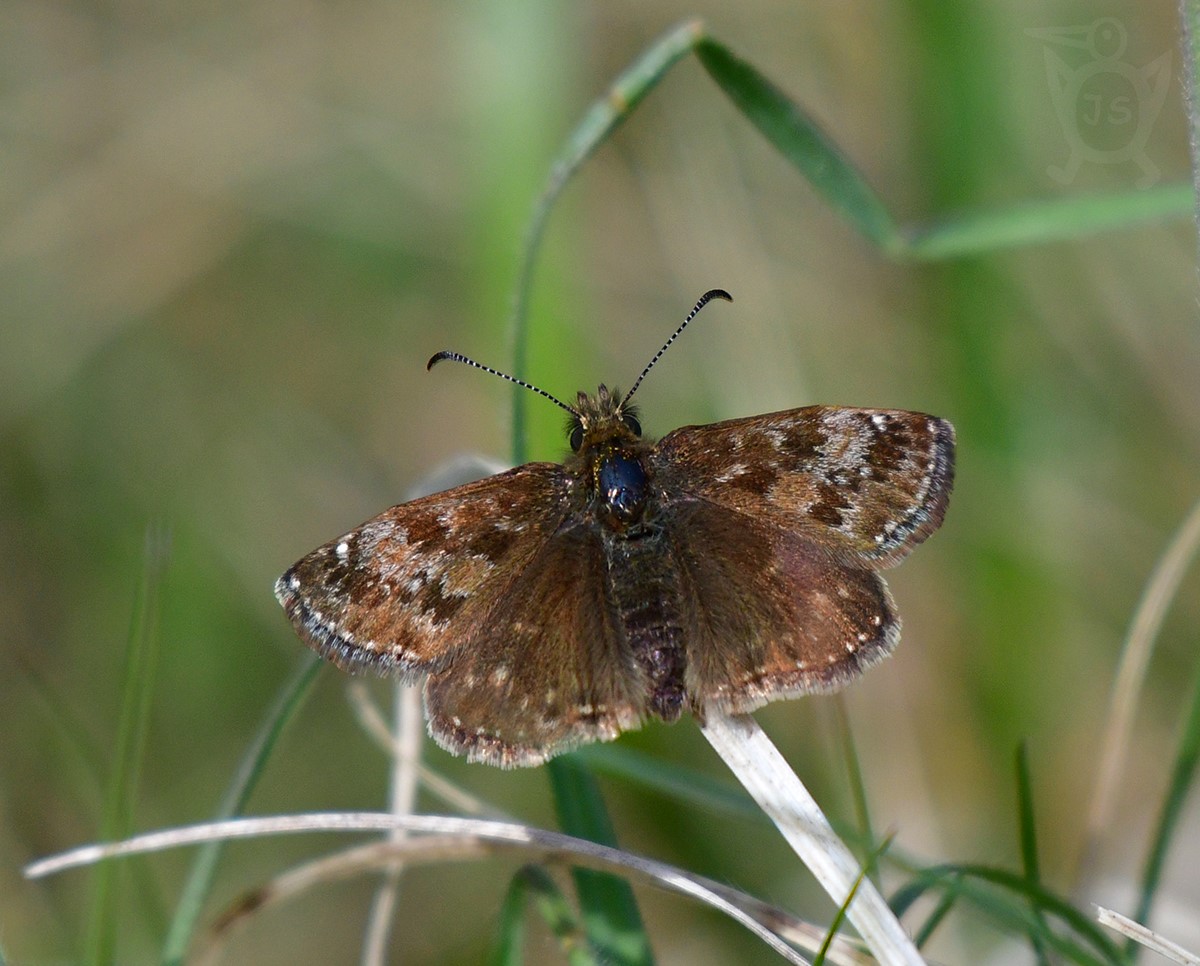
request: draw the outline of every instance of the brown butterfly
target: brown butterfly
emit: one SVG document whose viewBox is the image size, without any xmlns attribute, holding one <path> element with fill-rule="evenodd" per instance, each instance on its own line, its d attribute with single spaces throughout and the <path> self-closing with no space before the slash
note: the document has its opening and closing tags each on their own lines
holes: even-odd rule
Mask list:
<svg viewBox="0 0 1200 966">
<path fill-rule="evenodd" d="M 708 708 L 747 713 L 769 701 L 841 687 L 895 648 L 900 622 L 879 570 L 896 564 L 941 524 L 953 479 L 955 432 L 945 420 L 913 412 L 814 406 L 675 430 L 656 443 L 645 439 L 630 399 L 645 375 L 706 302 L 730 295 L 717 289 L 706 293 L 624 396 L 601 385 L 595 397 L 579 392 L 575 406 L 455 353 L 439 352 L 428 365 L 450 358 L 494 373 L 544 395 L 570 413 L 570 455 L 563 464 L 533 463 L 392 508 L 303 557 L 276 582 L 275 593 L 305 643 L 340 667 L 423 680 L 431 736 L 450 752 L 502 767 L 534 765 L 583 742 L 612 739 L 651 716 L 672 722 L 685 708 L 701 719 Z"/>
</svg>

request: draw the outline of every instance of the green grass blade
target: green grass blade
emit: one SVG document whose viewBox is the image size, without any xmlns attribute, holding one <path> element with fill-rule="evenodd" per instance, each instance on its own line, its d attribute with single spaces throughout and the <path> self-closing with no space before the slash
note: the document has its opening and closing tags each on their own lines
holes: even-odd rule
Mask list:
<svg viewBox="0 0 1200 966">
<path fill-rule="evenodd" d="M 900 253 L 916 259 L 935 261 L 1012 248 L 1075 239 L 1143 222 L 1189 216 L 1193 210 L 1192 187 L 1186 184 L 1171 184 L 1140 191 L 1122 192 L 1104 195 L 1088 195 L 1027 202 L 992 212 L 956 215 L 937 219 L 924 226 L 910 226 L 903 229 L 905 240 Z"/>
<path fill-rule="evenodd" d="M 591 105 L 552 165 L 548 181 L 536 204 L 526 236 L 513 304 L 514 355 L 512 375 L 525 379 L 528 359 L 528 307 L 535 261 L 553 205 L 568 181 L 590 155 L 627 117 L 679 59 L 691 49 L 702 34 L 702 27 L 698 21 L 688 21 L 672 28 L 617 77 L 608 91 Z M 512 451 L 514 463 L 519 464 L 527 460 L 526 419 L 527 392 L 514 384 L 512 396 Z"/>
<path fill-rule="evenodd" d="M 839 907 L 826 933 L 821 946 L 813 962 L 813 966 L 823 966 L 833 942 L 846 920 L 849 908 L 859 891 L 870 870 L 877 868 L 879 858 L 890 848 L 892 837 L 890 836 L 876 847 L 872 849 L 845 900 Z"/>
<path fill-rule="evenodd" d="M 572 871 L 589 941 L 608 961 L 633 966 L 650 966 L 654 959 L 633 892 L 627 881 L 613 874 L 575 867 Z M 549 772 L 560 826 L 565 833 L 617 848 L 616 838 L 597 783 L 584 764 L 573 755 L 552 759 L 546 766 Z"/>
<path fill-rule="evenodd" d="M 1087 915 L 1059 896 L 1029 882 L 1022 874 L 978 864 L 947 864 L 919 870 L 909 882 L 895 893 L 889 903 L 898 916 L 903 915 L 913 903 L 928 891 L 935 890 L 960 896 L 1001 925 L 1028 933 L 1037 933 L 1045 945 L 1070 961 L 1085 966 L 1118 966 L 1126 961 L 1123 953 L 1106 933 Z M 1062 935 L 1044 926 L 1045 915 L 1054 916 L 1072 931 L 1073 936 Z M 1042 916 L 1034 915 L 1033 908 L 1041 910 Z"/>
<path fill-rule="evenodd" d="M 511 880 L 500 909 L 495 940 L 489 953 L 487 961 L 488 966 L 523 966 L 524 961 L 525 925 L 524 909 L 526 894 L 530 886 L 520 870 Z"/>
<path fill-rule="evenodd" d="M 867 872 L 866 867 L 864 867 L 857 878 L 846 899 L 838 909 L 826 933 L 823 941 L 813 961 L 813 966 L 824 966 L 829 951 L 835 938 L 846 920 L 847 911 L 857 894 Z"/>
<path fill-rule="evenodd" d="M 306 654 L 300 668 L 284 686 L 265 716 L 257 732 L 242 758 L 233 781 L 227 791 L 213 819 L 231 818 L 240 814 L 261 775 L 282 731 L 307 695 L 323 663 L 316 655 Z M 222 843 L 210 843 L 199 848 L 181 895 L 164 944 L 162 961 L 170 966 L 182 964 L 205 901 L 211 888 L 222 847 Z"/>
<path fill-rule="evenodd" d="M 577 917 L 569 902 L 550 876 L 539 866 L 530 865 L 522 868 L 514 875 L 502 907 L 497 941 L 488 960 L 490 966 L 521 966 L 524 961 L 523 949 L 525 934 L 524 909 L 527 899 L 533 902 L 537 911 L 559 943 L 569 963 L 573 966 L 598 966 L 602 962 L 588 946 Z"/>
<path fill-rule="evenodd" d="M 1139 904 L 1132 918 L 1141 923 L 1148 923 L 1156 890 L 1160 883 L 1163 867 L 1190 789 L 1194 780 L 1200 755 L 1200 674 L 1193 687 L 1192 701 L 1173 768 L 1170 782 L 1143 875 Z M 1131 941 L 1127 947 L 1132 956 L 1136 954 L 1137 948 Z"/>
<path fill-rule="evenodd" d="M 104 795 L 104 778 L 107 768 L 107 762 L 99 744 L 72 704 L 58 693 L 48 679 L 31 663 L 22 661 L 20 674 L 42 704 L 48 726 L 61 735 L 61 740 L 69 754 L 60 764 L 61 769 L 69 767 L 81 777 L 73 786 L 83 788 L 90 797 L 94 796 L 96 807 L 101 808 Z"/>
<path fill-rule="evenodd" d="M 706 36 L 696 45 L 696 54 L 711 77 L 746 117 L 836 210 L 840 211 L 866 236 L 887 252 L 901 243 L 897 228 L 882 202 L 843 152 L 797 104 L 752 66 L 734 55 L 728 48 Z"/>
<path fill-rule="evenodd" d="M 1026 744 L 1023 740 L 1018 746 L 1016 756 L 1016 772 L 1018 803 L 1019 835 L 1023 869 L 1027 881 L 1036 888 L 1041 886 L 1033 795 Z M 1035 905 L 1032 910 L 1043 929 L 1029 934 L 1037 962 L 1043 966 L 1048 966 L 1049 960 L 1040 937 L 1048 928 L 1039 908 Z"/>
<path fill-rule="evenodd" d="M 125 652 L 121 709 L 111 775 L 108 785 L 99 838 L 110 841 L 127 837 L 133 829 L 133 813 L 141 767 L 144 756 L 158 655 L 158 624 L 161 588 L 169 554 L 169 535 L 163 527 L 151 526 L 146 532 L 142 583 L 135 603 Z M 119 865 L 105 862 L 95 866 L 92 879 L 84 961 L 104 965 L 114 961 L 118 920 L 115 908 L 115 891 Z"/>
<path fill-rule="evenodd" d="M 959 897 L 958 888 L 953 888 L 946 891 L 926 920 L 914 934 L 914 941 L 919 950 L 928 942 L 936 929 L 954 907 Z"/>
<path fill-rule="evenodd" d="M 765 816 L 749 796 L 741 789 L 716 779 L 707 773 L 642 753 L 618 744 L 595 744 L 579 750 L 574 754 L 594 771 L 622 778 L 707 812 L 722 814 L 767 823 Z"/>
<path fill-rule="evenodd" d="M 843 695 L 837 695 L 834 704 L 838 732 L 855 810 L 856 832 L 857 843 L 866 856 L 865 869 L 867 875 L 877 882 L 877 858 L 879 851 L 875 843 L 864 780 Z"/>
</svg>

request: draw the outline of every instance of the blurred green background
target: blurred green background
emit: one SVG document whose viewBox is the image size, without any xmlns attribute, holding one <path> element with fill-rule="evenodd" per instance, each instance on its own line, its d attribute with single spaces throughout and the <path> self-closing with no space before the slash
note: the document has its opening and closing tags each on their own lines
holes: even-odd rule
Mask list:
<svg viewBox="0 0 1200 966">
<path fill-rule="evenodd" d="M 251 1 L 217 4 L 12 2 L 0 7 L 0 548 L 0 946 L 15 963 L 74 962 L 83 950 L 90 871 L 26 883 L 25 862 L 97 837 L 119 717 L 126 650 L 153 527 L 169 530 L 148 741 L 134 796 L 138 831 L 211 817 L 256 724 L 303 652 L 270 592 L 274 578 L 301 554 L 395 502 L 437 466 L 463 452 L 508 457 L 509 388 L 465 367 L 423 371 L 431 353 L 449 347 L 504 369 L 511 363 L 511 297 L 529 215 L 556 152 L 591 100 L 667 26 L 691 14 L 811 111 L 903 221 L 1189 178 L 1174 4 L 748 2 L 744 5 Z M 1119 646 L 1148 575 L 1200 490 L 1200 395 L 1195 232 L 1188 219 L 939 264 L 890 263 L 829 209 L 725 99 L 694 59 L 684 59 L 584 168 L 553 212 L 533 288 L 529 378 L 564 399 L 601 381 L 627 386 L 704 289 L 724 286 L 737 302 L 709 307 L 638 392 L 647 431 L 818 402 L 926 410 L 953 420 L 959 435 L 959 479 L 944 529 L 889 579 L 906 622 L 901 649 L 846 696 L 876 824 L 918 857 L 1018 865 L 1012 755 L 1028 739 L 1047 883 L 1070 888 Z M 623 781 L 604 780 L 621 844 L 688 867 L 825 922 L 832 913 L 770 827 L 704 812 Z M 1080 899 L 1128 905 L 1160 800 L 1195 668 L 1200 578 L 1186 579 L 1156 652 L 1112 831 Z M 340 673 L 328 668 L 274 757 L 249 808 L 255 814 L 384 806 L 388 765 L 354 720 Z M 515 858 L 410 871 L 393 939 L 396 962 L 477 962 L 487 946 Z M 348 962 L 357 956 L 373 880 L 327 886 L 255 920 L 229 946 L 230 962 Z M 775 705 L 757 716 L 834 817 L 852 815 L 828 697 Z M 638 893 L 661 962 L 772 961 L 764 947 L 713 912 L 644 888 Z M 1170 51 L 1170 89 L 1159 111 L 1114 67 L 1058 114 L 1047 49 L 1079 73 L 1102 58 L 1030 32 L 1089 24 L 1113 16 L 1128 38 L 1118 63 L 1140 69 Z M 119 960 L 152 960 L 191 857 L 181 850 L 142 859 L 139 876 L 121 872 Z M 521 819 L 554 826 L 545 774 L 465 765 L 429 745 L 429 764 Z M 1193 803 L 1167 868 L 1158 924 L 1179 941 L 1200 949 L 1200 842 Z M 238 843 L 224 857 L 210 913 L 294 862 L 338 846 L 331 838 Z M 689 720 L 624 737 L 621 743 L 726 780 L 723 767 Z M 1004 960 L 1003 937 L 963 917 L 943 928 L 929 954 L 949 962 Z M 1144 123 L 1149 163 L 1087 161 L 1065 182 L 1050 173 L 1084 140 L 1112 161 L 1133 124 Z M 561 411 L 530 398 L 531 457 L 561 457 Z M 531 940 L 531 961 L 561 961 L 540 926 Z"/>
</svg>

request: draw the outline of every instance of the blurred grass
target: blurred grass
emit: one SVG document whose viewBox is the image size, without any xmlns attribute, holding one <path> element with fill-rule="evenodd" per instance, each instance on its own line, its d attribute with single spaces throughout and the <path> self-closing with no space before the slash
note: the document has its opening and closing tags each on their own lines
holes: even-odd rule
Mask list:
<svg viewBox="0 0 1200 966">
<path fill-rule="evenodd" d="M 1036 199 L 1128 192 L 1137 166 L 1086 164 L 1066 187 L 1048 177 L 1076 136 L 1055 115 L 1042 42 L 1025 30 L 1093 22 L 1084 8 L 897 4 L 798 10 L 784 4 L 584 9 L 525 2 L 491 9 L 379 4 L 154 8 L 13 3 L 0 12 L 3 88 L 0 404 L 0 726 L 11 739 L 0 745 L 0 927 L 9 959 L 77 958 L 85 951 L 86 875 L 28 885 L 17 872 L 26 860 L 97 836 L 106 772 L 90 775 L 77 733 L 111 759 L 117 746 L 131 588 L 141 581 L 146 523 L 167 520 L 174 546 L 159 592 L 159 661 L 133 821 L 141 829 L 210 817 L 299 647 L 269 593 L 274 576 L 305 550 L 384 508 L 438 463 L 466 449 L 506 455 L 506 389 L 474 372 L 422 369 L 431 352 L 450 347 L 505 368 L 511 358 L 509 311 L 528 216 L 554 155 L 589 103 L 668 24 L 691 14 L 815 116 L 903 225 L 1008 208 Z M 1068 887 L 1116 655 L 1145 578 L 1196 494 L 1200 421 L 1193 229 L 1178 222 L 933 265 L 890 265 L 815 194 L 716 90 L 696 62 L 681 62 L 559 197 L 532 284 L 528 377 L 562 398 L 602 381 L 627 385 L 701 291 L 719 284 L 738 302 L 692 327 L 640 392 L 647 431 L 817 401 L 926 409 L 954 420 L 960 437 L 960 476 L 944 530 L 890 579 L 906 622 L 901 650 L 846 696 L 875 829 L 898 828 L 898 846 L 934 859 L 1020 869 L 1010 755 L 1023 737 L 1037 766 L 1039 875 L 1045 889 Z M 1101 875 L 1079 894 L 1116 907 L 1133 901 L 1192 681 L 1200 595 L 1190 574 L 1164 627 Z M 826 919 L 831 914 L 766 830 L 622 781 L 606 789 L 620 841 Z M 261 812 L 383 804 L 386 767 L 357 729 L 330 671 L 278 747 L 248 807 Z M 512 868 L 420 870 L 421 889 L 405 889 L 395 949 L 408 961 L 477 962 L 489 947 Z M 341 961 L 358 946 L 370 883 L 343 887 L 262 918 L 233 947 L 245 962 Z M 759 716 L 836 818 L 854 815 L 830 700 L 777 705 Z M 679 901 L 638 894 L 659 959 L 763 960 L 755 941 Z M 432 750 L 430 762 L 500 807 L 546 825 L 554 821 L 544 775 L 470 767 Z M 1182 835 L 1167 856 L 1157 908 L 1162 930 L 1195 950 L 1196 843 Z M 315 847 L 275 841 L 227 851 L 212 908 Z M 1105 8 L 1129 33 L 1125 62 L 1140 67 L 1178 43 L 1173 11 L 1126 2 Z M 631 734 L 621 744 L 714 776 L 721 771 L 689 723 Z M 1168 195 L 1189 169 L 1176 85 L 1146 144 Z M 128 882 L 117 890 L 120 959 L 149 959 L 161 948 L 160 924 Z M 959 917 L 957 905 L 934 935 L 929 956 L 959 963 L 1002 941 Z M 560 412 L 529 400 L 530 457 L 561 455 Z M 181 890 L 192 856 L 160 857 L 153 870 L 167 909 Z M 533 925 L 529 958 L 558 962 L 557 943 Z M 58 721 L 39 679 L 72 714 Z"/>
</svg>

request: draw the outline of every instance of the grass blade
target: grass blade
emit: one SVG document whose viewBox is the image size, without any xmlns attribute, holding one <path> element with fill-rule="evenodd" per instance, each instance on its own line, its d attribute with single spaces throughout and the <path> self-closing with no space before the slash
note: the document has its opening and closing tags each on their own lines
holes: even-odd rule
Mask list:
<svg viewBox="0 0 1200 966">
<path fill-rule="evenodd" d="M 524 924 L 524 908 L 527 900 L 531 901 L 559 943 L 569 963 L 573 966 L 598 966 L 602 959 L 598 958 L 588 946 L 574 910 L 554 881 L 540 866 L 527 865 L 514 875 L 501 910 L 499 941 L 489 957 L 489 966 L 520 966 L 524 962 L 523 949 L 525 931 Z"/>
<path fill-rule="evenodd" d="M 653 956 L 633 892 L 627 881 L 610 873 L 574 867 L 572 871 L 588 937 L 594 948 L 610 961 L 625 964 L 653 964 Z M 569 835 L 616 848 L 616 837 L 597 783 L 584 764 L 573 755 L 552 759 L 547 765 L 551 780 L 560 827 Z"/>
<path fill-rule="evenodd" d="M 526 895 L 530 887 L 528 880 L 522 875 L 523 869 L 514 875 L 501 905 L 496 938 L 487 960 L 489 966 L 523 966 L 524 961 L 525 923 L 524 910 Z"/>
<path fill-rule="evenodd" d="M 101 839 L 114 840 L 126 838 L 133 828 L 133 808 L 145 749 L 158 655 L 158 622 L 161 587 L 169 553 L 169 535 L 163 527 L 150 526 L 145 537 L 143 579 L 134 607 L 125 653 L 122 702 L 111 775 L 108 786 L 100 833 Z M 104 964 L 115 960 L 118 917 L 115 912 L 115 878 L 119 871 L 113 864 L 103 864 L 93 872 L 85 952 L 85 962 Z"/>
<path fill-rule="evenodd" d="M 528 306 L 536 257 L 554 202 L 572 176 L 597 147 L 615 130 L 679 59 L 689 52 L 704 30 L 698 21 L 688 21 L 672 28 L 618 76 L 608 91 L 591 105 L 554 162 L 546 185 L 536 204 L 526 236 L 513 303 L 514 358 L 511 374 L 518 378 L 526 378 L 528 352 Z M 528 402 L 527 394 L 514 384 L 512 396 L 512 453 L 514 464 L 525 462 L 527 449 L 525 409 Z"/>
<path fill-rule="evenodd" d="M 921 226 L 906 227 L 903 231 L 905 240 L 898 253 L 921 260 L 935 261 L 1006 249 L 1075 239 L 1143 222 L 1190 215 L 1193 205 L 1191 185 L 1173 184 L 1142 190 L 1100 195 L 1088 195 L 1026 202 L 996 211 L 948 216 Z"/>
<path fill-rule="evenodd" d="M 594 744 L 578 750 L 575 754 L 594 771 L 625 779 L 645 789 L 650 789 L 710 813 L 725 814 L 756 821 L 765 820 L 762 812 L 744 792 L 701 771 L 643 753 L 618 744 Z"/>
<path fill-rule="evenodd" d="M 35 879 L 119 857 L 218 841 L 231 841 L 275 835 L 321 832 L 385 833 L 401 827 L 432 841 L 435 851 L 444 855 L 449 837 L 475 854 L 478 842 L 536 853 L 544 861 L 572 861 L 575 856 L 590 867 L 615 868 L 662 888 L 701 901 L 739 923 L 786 961 L 798 964 L 806 962 L 777 932 L 782 927 L 801 942 L 812 935 L 803 923 L 779 909 L 753 899 L 727 887 L 660 862 L 560 833 L 508 822 L 423 814 L 401 815 L 372 812 L 336 812 L 233 819 L 143 833 L 124 842 L 94 843 L 35 861 L 24 868 L 25 877 Z M 402 842 L 376 841 L 368 849 L 376 855 L 375 870 L 394 864 L 400 849 L 414 862 L 420 859 L 410 854 L 418 841 L 413 837 Z M 345 869 L 345 851 L 307 867 L 303 876 L 307 883 L 314 881 L 313 866 L 331 863 Z M 255 892 L 256 910 L 264 906 L 262 889 Z M 237 910 L 245 912 L 245 904 L 239 900 Z"/>
<path fill-rule="evenodd" d="M 853 892 L 855 900 L 848 905 L 847 915 L 872 954 L 885 966 L 918 966 L 924 962 L 900 922 L 869 879 L 861 878 L 862 867 L 838 837 L 812 796 L 751 715 L 729 715 L 709 707 L 701 732 L 767 815 L 833 901 L 841 906 Z"/>
<path fill-rule="evenodd" d="M 1138 922 L 1149 922 L 1154 897 L 1161 880 L 1162 870 L 1188 794 L 1195 777 L 1197 764 L 1200 759 L 1200 674 L 1194 684 L 1191 704 L 1155 835 L 1146 863 L 1138 906 L 1132 918 Z M 1131 940 L 1127 949 L 1134 959 L 1139 948 Z"/>
<path fill-rule="evenodd" d="M 1172 537 L 1168 547 L 1156 564 L 1143 590 L 1126 635 L 1112 689 L 1112 696 L 1100 748 L 1098 775 L 1088 810 L 1085 834 L 1076 882 L 1086 881 L 1091 876 L 1102 835 L 1110 828 L 1115 801 L 1150 660 L 1165 618 L 1186 573 L 1200 550 L 1200 504 L 1198 500 Z"/>
<path fill-rule="evenodd" d="M 1104 907 L 1097 907 L 1097 921 L 1125 935 L 1131 940 L 1182 966 L 1200 966 L 1200 957 L 1143 925 Z"/>
<path fill-rule="evenodd" d="M 926 920 L 914 935 L 914 941 L 919 949 L 923 948 L 932 936 L 936 929 L 954 907 L 959 896 L 959 892 L 955 889 L 946 891 Z"/>
<path fill-rule="evenodd" d="M 977 864 L 946 864 L 919 870 L 910 881 L 893 895 L 889 905 L 900 916 L 928 891 L 935 890 L 967 899 L 982 912 L 1001 925 L 1029 933 L 1038 932 L 1048 948 L 1082 966 L 1116 965 L 1125 963 L 1124 954 L 1094 922 L 1069 902 L 1040 886 L 1030 883 L 1023 874 Z M 1079 938 L 1063 936 L 1048 928 L 1041 932 L 1043 919 L 1031 912 L 1033 907 L 1060 920 Z M 982 882 L 997 888 L 983 888 Z M 1091 951 L 1080 943 L 1087 943 Z"/>
<path fill-rule="evenodd" d="M 307 694 L 323 663 L 315 654 L 308 654 L 299 669 L 285 685 L 270 708 L 241 761 L 238 770 L 214 818 L 223 819 L 239 816 L 249 798 L 283 729 Z M 223 843 L 211 842 L 201 846 L 194 860 L 166 938 L 162 959 L 165 964 L 176 966 L 183 963 L 204 903 L 211 888 Z"/>
<path fill-rule="evenodd" d="M 796 103 L 748 63 L 735 56 L 728 48 L 708 36 L 697 43 L 696 54 L 711 77 L 747 118 L 835 209 L 839 211 L 866 236 L 885 251 L 890 251 L 902 244 L 897 228 L 882 202 L 842 151 Z"/>
<path fill-rule="evenodd" d="M 854 740 L 844 695 L 838 694 L 835 699 L 834 704 L 837 727 L 854 805 L 857 835 L 866 859 L 864 867 L 867 874 L 878 887 L 877 872 L 877 859 L 883 848 L 876 846 L 870 815 L 864 779 Z"/>
<path fill-rule="evenodd" d="M 1019 835 L 1023 869 L 1027 881 L 1036 888 L 1041 886 L 1032 784 L 1026 745 L 1023 740 L 1018 746 L 1016 757 L 1016 772 L 1018 803 Z M 1030 936 L 1037 962 L 1043 966 L 1048 966 L 1049 960 L 1040 936 L 1048 927 L 1038 907 L 1034 904 L 1032 912 L 1042 926 L 1040 931 L 1031 932 Z"/>
</svg>

